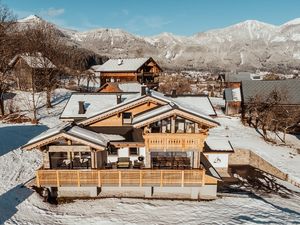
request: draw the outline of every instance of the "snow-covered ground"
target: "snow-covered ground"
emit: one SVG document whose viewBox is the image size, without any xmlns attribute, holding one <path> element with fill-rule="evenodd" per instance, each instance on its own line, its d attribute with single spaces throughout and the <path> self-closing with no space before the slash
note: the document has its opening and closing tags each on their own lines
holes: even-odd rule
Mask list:
<svg viewBox="0 0 300 225">
<path fill-rule="evenodd" d="M 52 205 L 43 202 L 40 196 L 32 190 L 22 185 L 34 176 L 34 172 L 41 164 L 41 154 L 37 151 L 23 151 L 18 148 L 33 137 L 46 129 L 59 123 L 58 117 L 67 100 L 65 95 L 70 94 L 64 90 L 58 90 L 55 95 L 54 102 L 54 109 L 48 110 L 43 107 L 39 110 L 40 125 L 36 126 L 29 124 L 0 124 L 0 224 L 132 224 L 252 224 L 300 224 L 300 198 L 298 194 L 294 194 L 287 198 L 283 198 L 277 195 L 260 196 L 236 195 L 229 197 L 223 197 L 213 201 L 202 202 L 186 201 L 174 201 L 127 199 L 113 199 L 79 200 L 71 203 L 59 205 Z M 287 147 L 274 146 L 263 141 L 255 130 L 243 126 L 237 118 L 216 118 L 221 123 L 221 127 L 210 130 L 211 135 L 221 135 L 229 138 L 234 146 L 250 149 L 260 154 L 269 161 L 295 178 L 300 178 L 299 155 L 295 154 L 295 149 Z M 297 144 L 297 140 L 292 140 Z"/>
<path fill-rule="evenodd" d="M 247 149 L 251 150 L 256 153 L 279 169 L 288 174 L 291 179 L 299 183 L 300 183 L 300 155 L 297 150 L 297 148 L 300 149 L 300 139 L 295 136 L 291 135 L 287 135 L 287 143 L 291 146 L 277 145 L 265 142 L 262 137 L 255 129 L 245 126 L 241 123 L 240 118 L 234 117 L 225 117 L 220 117 L 215 119 L 220 122 L 221 126 L 210 130 L 210 135 L 216 137 L 221 137 L 229 140 L 234 148 L 238 148 Z"/>
</svg>

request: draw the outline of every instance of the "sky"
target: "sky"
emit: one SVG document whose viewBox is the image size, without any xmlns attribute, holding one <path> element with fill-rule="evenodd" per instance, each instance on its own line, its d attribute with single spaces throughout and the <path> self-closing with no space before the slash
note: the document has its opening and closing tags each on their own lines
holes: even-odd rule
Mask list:
<svg viewBox="0 0 300 225">
<path fill-rule="evenodd" d="M 119 28 L 138 35 L 145 36 L 149 36 L 156 35 L 163 32 L 169 32 L 175 34 L 188 36 L 200 32 L 224 27 L 247 20 L 257 20 L 275 25 L 279 25 L 296 18 L 300 18 L 300 0 L 150 0 L 49 0 L 2 0 L 2 2 L 15 12 L 19 18 L 23 18 L 32 14 L 36 14 L 46 20 L 54 23 L 62 27 L 83 31 L 99 28 Z"/>
</svg>

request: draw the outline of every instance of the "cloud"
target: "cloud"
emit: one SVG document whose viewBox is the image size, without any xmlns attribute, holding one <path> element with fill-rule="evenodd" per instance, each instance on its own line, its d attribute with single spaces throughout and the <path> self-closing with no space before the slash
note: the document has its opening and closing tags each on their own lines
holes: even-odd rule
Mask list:
<svg viewBox="0 0 300 225">
<path fill-rule="evenodd" d="M 56 8 L 50 7 L 52 8 L 49 8 L 45 10 L 44 9 L 39 11 L 39 14 L 44 17 L 56 17 L 61 15 L 64 14 L 65 11 L 64 8 Z"/>
<path fill-rule="evenodd" d="M 53 17 L 54 17 L 64 14 L 65 10 L 62 8 L 57 8 L 59 9 L 53 8 L 49 8 L 47 11 L 48 16 Z"/>
</svg>

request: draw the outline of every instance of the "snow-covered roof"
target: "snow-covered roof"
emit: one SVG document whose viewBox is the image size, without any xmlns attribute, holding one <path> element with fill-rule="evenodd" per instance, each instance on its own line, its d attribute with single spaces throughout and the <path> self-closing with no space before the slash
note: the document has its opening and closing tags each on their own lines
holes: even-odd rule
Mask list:
<svg viewBox="0 0 300 225">
<path fill-rule="evenodd" d="M 96 114 L 98 114 L 116 106 L 117 104 L 117 94 L 115 93 L 76 93 L 72 94 L 65 107 L 60 117 L 60 118 L 64 119 L 71 118 L 88 118 Z M 121 97 L 122 103 L 119 104 L 121 104 L 127 102 L 131 99 L 133 99 L 140 95 L 141 94 L 127 93 L 126 94 L 122 94 Z M 84 114 L 79 114 L 79 103 L 77 103 L 81 101 L 85 102 L 84 103 L 85 109 L 86 110 Z"/>
<path fill-rule="evenodd" d="M 139 69 L 139 68 L 146 62 L 151 58 L 129 58 L 125 59 L 110 59 L 102 65 L 98 67 L 95 66 L 93 69 L 97 72 L 111 72 L 116 71 L 114 72 L 125 71 L 135 71 Z"/>
<path fill-rule="evenodd" d="M 71 128 L 67 130 L 67 133 L 75 136 L 82 139 L 87 140 L 100 145 L 103 146 L 107 146 L 107 144 L 109 141 L 108 137 L 105 135 L 88 130 L 77 126 L 72 126 Z"/>
<path fill-rule="evenodd" d="M 152 97 L 164 102 L 170 105 L 175 105 L 183 111 L 188 112 L 217 124 L 219 124 L 211 118 L 210 115 L 216 115 L 212 105 L 209 100 L 207 96 L 199 96 L 191 97 L 193 96 L 185 97 L 180 97 L 172 98 L 153 90 L 148 90 L 146 95 L 135 94 L 131 95 L 126 100 L 119 104 L 114 103 L 110 103 L 111 99 L 104 97 L 103 100 L 108 105 L 103 104 L 98 107 L 92 105 L 98 104 L 99 100 L 99 96 L 93 97 L 93 104 L 87 107 L 87 111 L 89 110 L 88 107 L 93 108 L 93 110 L 90 109 L 93 113 L 78 114 L 79 108 L 78 101 L 84 101 L 88 102 L 85 97 L 79 94 L 80 98 L 76 98 L 76 95 L 72 96 L 71 97 L 61 117 L 62 118 L 75 118 L 73 117 L 82 118 L 87 118 L 86 120 L 82 121 L 82 125 L 89 121 L 93 121 L 98 117 L 102 117 L 105 113 L 109 112 L 110 113 L 118 107 L 118 108 L 122 107 L 131 103 L 142 99 L 146 97 Z M 153 112 L 157 113 L 161 111 L 158 111 L 165 109 L 168 107 L 161 109 L 156 109 L 158 110 Z M 146 113 L 152 116 L 152 110 Z M 115 95 L 116 97 L 116 93 L 111 93 L 107 96 Z M 107 93 L 101 93 L 105 95 Z M 123 95 L 126 96 L 128 93 Z M 116 98 L 114 101 L 116 102 Z"/>
<path fill-rule="evenodd" d="M 37 56 L 33 56 L 28 54 L 18 54 L 13 58 L 9 64 L 12 65 L 16 62 L 18 58 L 22 58 L 26 63 L 29 67 L 37 69 L 42 68 L 56 68 L 56 66 L 46 57 L 41 56 L 41 54 L 37 54 Z"/>
<path fill-rule="evenodd" d="M 232 152 L 234 151 L 229 140 L 217 138 L 208 136 L 207 141 L 206 139 L 205 143 L 208 148 L 204 149 L 207 151 L 218 152 Z"/>
<path fill-rule="evenodd" d="M 60 134 L 65 134 L 70 135 L 79 139 L 104 147 L 106 147 L 109 141 L 109 136 L 108 136 L 104 134 L 94 132 L 83 128 L 78 126 L 75 126 L 69 123 L 66 123 L 59 125 L 48 130 L 35 137 L 26 143 L 23 147 L 31 145 Z M 114 139 L 116 138 L 115 136 Z"/>
</svg>

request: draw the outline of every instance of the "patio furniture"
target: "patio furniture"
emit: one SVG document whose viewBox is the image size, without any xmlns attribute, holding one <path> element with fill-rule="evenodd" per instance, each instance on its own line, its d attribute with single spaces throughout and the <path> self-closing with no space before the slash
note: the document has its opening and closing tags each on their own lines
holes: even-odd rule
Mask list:
<svg viewBox="0 0 300 225">
<path fill-rule="evenodd" d="M 129 168 L 131 166 L 131 162 L 129 157 L 119 157 L 117 163 L 117 167 L 120 168 Z"/>
<path fill-rule="evenodd" d="M 142 168 L 144 167 L 144 163 L 142 161 L 134 160 L 134 163 L 133 168 L 143 169 Z"/>
</svg>

